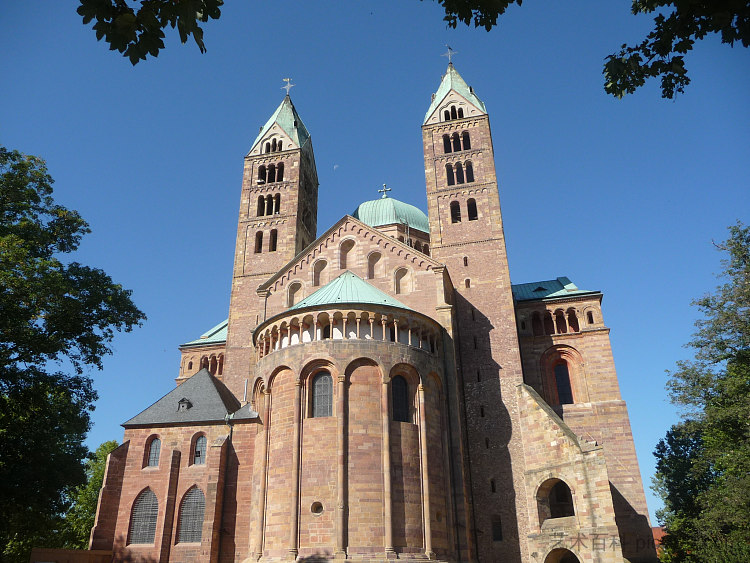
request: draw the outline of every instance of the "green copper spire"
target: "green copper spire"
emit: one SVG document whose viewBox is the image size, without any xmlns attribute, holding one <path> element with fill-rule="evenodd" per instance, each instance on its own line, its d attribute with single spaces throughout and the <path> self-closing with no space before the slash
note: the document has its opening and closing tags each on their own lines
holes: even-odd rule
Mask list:
<svg viewBox="0 0 750 563">
<path fill-rule="evenodd" d="M 288 93 L 276 110 L 263 127 L 253 143 L 250 152 L 251 152 L 266 134 L 273 125 L 277 123 L 299 148 L 303 147 L 310 137 L 308 132 L 293 104 Z"/>
<path fill-rule="evenodd" d="M 437 91 L 434 95 L 432 102 L 425 116 L 424 120 L 425 124 L 429 118 L 450 92 L 454 91 L 484 113 L 486 113 L 486 109 L 484 104 L 476 95 L 471 87 L 467 85 L 455 68 L 452 63 L 449 63 L 448 68 Z"/>
</svg>

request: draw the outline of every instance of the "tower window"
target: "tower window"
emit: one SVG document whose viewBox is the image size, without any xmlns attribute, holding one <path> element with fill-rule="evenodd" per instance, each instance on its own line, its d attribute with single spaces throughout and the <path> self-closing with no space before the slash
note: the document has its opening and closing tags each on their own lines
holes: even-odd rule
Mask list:
<svg viewBox="0 0 750 563">
<path fill-rule="evenodd" d="M 430 254 L 429 245 L 425 244 L 424 243 L 422 250 L 422 251 L 425 255 L 430 256 Z"/>
<path fill-rule="evenodd" d="M 193 465 L 203 465 L 206 463 L 207 447 L 207 440 L 205 435 L 199 435 L 195 441 L 193 455 Z"/>
<path fill-rule="evenodd" d="M 258 168 L 258 174 L 257 183 L 260 184 L 265 184 L 266 180 L 266 167 L 262 165 Z"/>
<path fill-rule="evenodd" d="M 330 373 L 326 372 L 320 372 L 314 378 L 312 384 L 312 417 L 328 417 L 332 416 L 332 379 Z"/>
<path fill-rule="evenodd" d="M 575 310 L 571 309 L 567 311 L 568 325 L 571 332 L 579 332 L 580 329 L 577 316 Z"/>
<path fill-rule="evenodd" d="M 146 465 L 149 467 L 156 467 L 159 465 L 160 451 L 160 440 L 158 437 L 154 437 L 150 442 L 148 448 L 148 456 Z"/>
<path fill-rule="evenodd" d="M 265 214 L 268 215 L 272 215 L 273 213 L 273 196 L 269 194 L 269 195 L 266 196 L 266 210 Z"/>
<path fill-rule="evenodd" d="M 452 137 L 451 138 L 452 144 L 452 148 L 453 152 L 456 152 L 461 151 L 461 144 L 460 137 L 458 133 L 453 133 Z"/>
<path fill-rule="evenodd" d="M 274 152 L 277 150 L 277 140 L 273 138 L 271 146 L 271 151 Z"/>
<path fill-rule="evenodd" d="M 592 311 L 588 311 L 587 314 L 587 321 L 589 325 L 593 325 L 594 323 L 594 318 L 593 313 Z"/>
<path fill-rule="evenodd" d="M 467 213 L 469 221 L 474 221 L 478 219 L 477 207 L 475 199 L 471 198 L 467 202 Z M 469 171 L 471 163 L 467 162 L 467 175 Z"/>
<path fill-rule="evenodd" d="M 469 183 L 474 182 L 473 166 L 471 162 L 467 161 L 465 164 L 465 170 L 466 182 Z"/>
<path fill-rule="evenodd" d="M 258 197 L 256 216 L 264 216 L 265 212 L 265 199 L 262 195 Z"/>
<path fill-rule="evenodd" d="M 158 501 L 153 491 L 149 487 L 139 494 L 134 503 L 132 508 L 129 532 L 129 544 L 149 544 L 154 542 L 158 512 Z"/>
<path fill-rule="evenodd" d="M 446 109 L 444 112 L 444 119 L 445 121 L 449 121 L 451 119 L 450 112 L 450 111 Z"/>
<path fill-rule="evenodd" d="M 458 108 L 458 115 L 457 115 L 459 119 L 463 118 L 464 116 L 463 108 Z"/>
<path fill-rule="evenodd" d="M 201 541 L 205 507 L 205 497 L 202 491 L 197 487 L 192 487 L 186 494 L 181 503 L 178 524 L 178 534 L 177 543 L 190 542 L 197 543 Z"/>
<path fill-rule="evenodd" d="M 455 178 L 453 168 L 451 164 L 446 164 L 446 174 L 447 186 L 451 186 L 455 184 Z"/>
<path fill-rule="evenodd" d="M 456 106 L 451 106 L 450 111 L 450 116 L 452 120 L 454 120 L 458 118 L 458 116 Z"/>
<path fill-rule="evenodd" d="M 263 239 L 263 235 L 262 231 L 258 231 L 257 233 L 256 231 L 254 252 L 257 253 L 261 253 L 262 251 Z"/>
<path fill-rule="evenodd" d="M 563 362 L 558 364 L 554 367 L 555 382 L 556 384 L 559 404 L 573 404 L 574 402 L 572 392 L 568 367 L 567 363 Z"/>
<path fill-rule="evenodd" d="M 265 152 L 267 153 L 271 152 L 271 143 L 267 142 L 265 144 Z"/>
<path fill-rule="evenodd" d="M 450 203 L 451 223 L 461 223 L 461 214 L 460 205 L 458 201 L 453 201 Z"/>
<path fill-rule="evenodd" d="M 451 140 L 448 134 L 444 134 L 443 137 L 443 143 L 444 153 L 448 154 L 452 152 Z"/>
<path fill-rule="evenodd" d="M 464 267 L 467 267 L 468 265 L 468 257 L 464 256 L 463 259 L 463 263 Z"/>
<path fill-rule="evenodd" d="M 272 164 L 268 166 L 267 171 L 267 175 L 266 182 L 268 183 L 272 183 L 276 181 L 276 168 L 274 164 Z"/>
<path fill-rule="evenodd" d="M 391 383 L 393 418 L 394 421 L 403 422 L 410 422 L 409 417 L 408 384 L 402 376 L 396 376 L 392 379 Z"/>
<path fill-rule="evenodd" d="M 558 334 L 563 334 L 567 333 L 567 325 L 564 313 L 561 311 L 557 311 L 555 315 L 556 326 Z"/>
<path fill-rule="evenodd" d="M 470 288 L 471 286 L 471 281 L 468 277 L 466 280 L 465 278 L 465 288 Z"/>
<path fill-rule="evenodd" d="M 471 149 L 471 146 L 470 137 L 469 133 L 465 131 L 465 132 L 462 133 L 463 149 L 463 150 L 467 150 Z"/>
<path fill-rule="evenodd" d="M 282 142 L 280 139 L 277 146 L 277 150 L 280 151 L 282 150 Z"/>
<path fill-rule="evenodd" d="M 273 252 L 276 251 L 277 247 L 277 238 L 278 234 L 276 229 L 272 229 L 270 233 L 269 244 L 269 251 Z"/>
<path fill-rule="evenodd" d="M 274 197 L 274 214 L 279 214 L 280 212 L 280 194 L 276 193 Z M 283 168 L 280 168 L 280 171 L 283 171 Z"/>
<path fill-rule="evenodd" d="M 280 162 L 277 166 L 276 173 L 276 181 L 279 182 L 283 181 L 284 177 L 284 164 Z M 280 143 L 279 146 L 280 148 Z"/>
<path fill-rule="evenodd" d="M 464 179 L 464 173 L 462 165 L 460 162 L 459 162 L 454 165 L 455 170 L 456 182 L 458 184 L 463 184 L 465 180 Z"/>
<path fill-rule="evenodd" d="M 555 333 L 554 322 L 552 318 L 552 314 L 547 310 L 544 317 L 544 333 L 547 335 L 551 335 Z"/>
</svg>

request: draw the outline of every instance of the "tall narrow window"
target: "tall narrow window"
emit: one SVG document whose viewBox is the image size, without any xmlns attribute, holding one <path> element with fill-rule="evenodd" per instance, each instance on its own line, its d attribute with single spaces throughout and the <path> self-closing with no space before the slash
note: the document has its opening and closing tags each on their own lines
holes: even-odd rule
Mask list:
<svg viewBox="0 0 750 563">
<path fill-rule="evenodd" d="M 272 183 L 276 181 L 276 168 L 274 164 L 272 164 L 268 166 L 267 175 L 267 183 Z"/>
<path fill-rule="evenodd" d="M 580 328 L 579 327 L 578 319 L 575 311 L 572 309 L 567 312 L 568 324 L 571 332 L 579 332 Z"/>
<path fill-rule="evenodd" d="M 302 294 L 302 285 L 298 282 L 294 282 L 289 286 L 288 293 L 288 299 L 287 306 L 290 307 L 294 305 L 299 302 Z"/>
<path fill-rule="evenodd" d="M 456 152 L 461 151 L 461 146 L 460 137 L 458 133 L 453 133 L 452 137 L 451 138 L 452 144 L 452 148 L 453 152 Z"/>
<path fill-rule="evenodd" d="M 451 186 L 455 184 L 455 179 L 452 165 L 450 164 L 446 164 L 446 172 L 447 186 Z"/>
<path fill-rule="evenodd" d="M 324 260 L 320 260 L 315 262 L 313 266 L 313 286 L 320 286 L 324 278 L 324 271 L 328 263 Z"/>
<path fill-rule="evenodd" d="M 279 195 L 278 193 L 274 195 L 274 206 L 273 204 L 274 210 L 274 214 L 279 214 L 280 212 L 280 193 Z"/>
<path fill-rule="evenodd" d="M 444 153 L 448 154 L 448 153 L 452 153 L 451 142 L 450 138 L 448 134 L 444 134 L 443 137 L 443 143 Z"/>
<path fill-rule="evenodd" d="M 202 465 L 206 463 L 207 447 L 207 440 L 205 435 L 200 435 L 195 441 L 194 449 L 193 454 L 193 464 L 198 465 Z"/>
<path fill-rule="evenodd" d="M 355 243 L 353 239 L 347 239 L 340 244 L 339 251 L 339 259 L 340 263 L 339 265 L 340 269 L 344 270 L 353 267 L 351 257 L 353 247 L 354 249 Z"/>
<path fill-rule="evenodd" d="M 277 140 L 273 138 L 271 146 L 271 151 L 274 152 L 277 150 Z"/>
<path fill-rule="evenodd" d="M 562 311 L 557 311 L 555 315 L 556 326 L 558 334 L 563 334 L 567 333 L 567 325 L 565 316 Z"/>
<path fill-rule="evenodd" d="M 154 542 L 158 512 L 158 501 L 155 494 L 151 489 L 147 488 L 139 494 L 134 503 L 132 508 L 130 525 L 129 530 L 129 544 L 150 544 Z"/>
<path fill-rule="evenodd" d="M 465 170 L 466 182 L 469 183 L 474 182 L 473 166 L 471 162 L 467 161 L 465 164 Z"/>
<path fill-rule="evenodd" d="M 465 180 L 464 179 L 464 174 L 462 165 L 460 162 L 455 164 L 454 169 L 455 167 L 456 183 L 459 184 L 463 184 Z"/>
<path fill-rule="evenodd" d="M 492 538 L 493 542 L 498 542 L 503 540 L 502 525 L 501 519 L 499 515 L 492 516 Z"/>
<path fill-rule="evenodd" d="M 469 221 L 473 221 L 478 219 L 477 207 L 475 199 L 471 198 L 467 202 L 467 213 Z M 467 173 L 469 168 L 470 163 L 467 163 Z"/>
<path fill-rule="evenodd" d="M 331 375 L 327 372 L 320 372 L 314 378 L 312 384 L 312 416 L 316 418 L 319 417 L 327 417 L 332 416 L 333 393 L 332 392 L 332 380 Z"/>
<path fill-rule="evenodd" d="M 466 267 L 468 266 L 468 257 L 464 256 L 463 259 L 463 266 Z"/>
<path fill-rule="evenodd" d="M 395 281 L 395 285 L 394 289 L 396 294 L 402 294 L 410 292 L 410 279 L 409 270 L 405 268 L 399 268 L 395 273 L 394 279 Z"/>
<path fill-rule="evenodd" d="M 449 110 L 446 109 L 444 112 L 444 121 L 450 121 L 450 119 L 451 119 Z"/>
<path fill-rule="evenodd" d="M 283 181 L 284 177 L 284 164 L 280 162 L 277 166 L 276 173 L 276 181 L 279 182 Z"/>
<path fill-rule="evenodd" d="M 197 543 L 201 542 L 202 536 L 202 530 L 205 508 L 205 497 L 202 491 L 197 487 L 192 487 L 186 494 L 181 502 L 178 524 L 178 534 L 177 543 Z"/>
<path fill-rule="evenodd" d="M 467 150 L 471 149 L 471 145 L 469 132 L 462 132 L 463 150 Z"/>
<path fill-rule="evenodd" d="M 273 196 L 269 194 L 269 195 L 266 196 L 266 215 L 272 215 L 273 213 Z"/>
<path fill-rule="evenodd" d="M 331 325 L 330 323 L 322 327 L 322 338 L 323 340 L 330 339 L 331 337 Z"/>
<path fill-rule="evenodd" d="M 408 384 L 402 376 L 395 376 L 391 382 L 392 399 L 393 419 L 394 421 L 403 422 L 410 422 L 409 417 Z"/>
<path fill-rule="evenodd" d="M 266 167 L 262 165 L 258 169 L 258 176 L 257 183 L 260 184 L 265 184 L 266 180 Z"/>
<path fill-rule="evenodd" d="M 257 207 L 257 211 L 256 215 L 259 216 L 264 216 L 265 208 L 265 200 L 263 196 L 259 196 L 258 198 Z"/>
<path fill-rule="evenodd" d="M 544 332 L 547 336 L 555 333 L 554 322 L 552 318 L 552 314 L 548 311 L 544 314 Z"/>
<path fill-rule="evenodd" d="M 589 311 L 587 313 L 587 321 L 589 325 L 593 325 L 594 323 L 594 317 L 593 312 Z"/>
<path fill-rule="evenodd" d="M 457 223 L 461 222 L 461 214 L 460 205 L 458 201 L 453 201 L 450 204 L 451 223 Z"/>
<path fill-rule="evenodd" d="M 262 231 L 258 231 L 257 233 L 256 231 L 254 252 L 257 253 L 261 253 L 262 251 L 263 240 L 263 235 Z"/>
<path fill-rule="evenodd" d="M 471 281 L 468 277 L 466 280 L 465 278 L 465 288 L 470 288 L 471 286 Z"/>
<path fill-rule="evenodd" d="M 277 150 L 279 151 L 282 151 L 282 142 L 280 139 L 277 146 Z"/>
<path fill-rule="evenodd" d="M 430 252 L 429 245 L 425 244 L 426 245 L 423 245 L 422 251 L 425 255 L 430 256 Z"/>
<path fill-rule="evenodd" d="M 267 153 L 271 152 L 271 143 L 267 142 L 265 144 L 265 153 Z"/>
<path fill-rule="evenodd" d="M 458 116 L 457 111 L 455 106 L 451 106 L 450 111 L 450 115 L 453 120 L 457 119 Z"/>
<path fill-rule="evenodd" d="M 151 441 L 149 445 L 147 463 L 146 465 L 149 467 L 156 467 L 159 465 L 160 451 L 160 440 L 158 437 L 154 437 Z"/>
<path fill-rule="evenodd" d="M 569 373 L 567 363 L 563 362 L 558 364 L 554 368 L 554 373 L 558 396 L 559 404 L 574 404 Z"/>
<path fill-rule="evenodd" d="M 269 251 L 273 252 L 276 251 L 277 247 L 277 238 L 278 234 L 276 229 L 272 229 L 270 233 L 269 244 Z"/>
<path fill-rule="evenodd" d="M 458 108 L 457 116 L 459 119 L 464 118 L 464 113 L 463 108 Z"/>
<path fill-rule="evenodd" d="M 379 252 L 372 252 L 368 257 L 368 279 L 373 279 L 380 276 L 381 255 Z"/>
</svg>

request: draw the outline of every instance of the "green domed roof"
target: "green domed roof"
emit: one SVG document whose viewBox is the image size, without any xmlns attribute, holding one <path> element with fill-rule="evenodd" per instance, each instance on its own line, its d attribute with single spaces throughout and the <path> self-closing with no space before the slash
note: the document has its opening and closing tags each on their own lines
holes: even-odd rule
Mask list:
<svg viewBox="0 0 750 563">
<path fill-rule="evenodd" d="M 395 224 L 404 224 L 429 234 L 429 223 L 427 215 L 417 207 L 383 195 L 382 198 L 364 202 L 358 206 L 352 215 L 364 223 L 373 227 Z"/>
</svg>

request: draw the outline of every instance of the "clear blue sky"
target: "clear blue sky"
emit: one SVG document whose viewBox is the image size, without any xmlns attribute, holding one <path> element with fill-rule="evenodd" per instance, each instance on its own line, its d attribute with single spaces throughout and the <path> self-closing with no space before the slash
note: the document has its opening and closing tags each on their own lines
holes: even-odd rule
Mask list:
<svg viewBox="0 0 750 563">
<path fill-rule="evenodd" d="M 689 302 L 714 287 L 720 256 L 710 241 L 725 239 L 727 226 L 739 219 L 750 223 L 750 50 L 723 46 L 715 37 L 701 43 L 686 61 L 693 83 L 676 101 L 663 101 L 654 83 L 620 102 L 603 94 L 601 70 L 604 57 L 625 42 L 636 42 L 649 30 L 651 18 L 630 16 L 629 2 L 532 2 L 509 10 L 496 30 L 446 29 L 439 6 L 432 2 L 227 1 L 221 19 L 204 27 L 208 52 L 202 56 L 194 44 L 182 45 L 170 29 L 164 53 L 135 67 L 96 38 L 75 13 L 76 2 L 4 2 L 0 22 L 0 144 L 46 158 L 60 203 L 80 211 L 93 228 L 75 259 L 102 268 L 126 287 L 149 317 L 143 328 L 118 336 L 103 371 L 92 373 L 100 395 L 88 443 L 92 448 L 107 439 L 122 439 L 121 424 L 170 390 L 178 373 L 178 344 L 193 339 L 227 316 L 243 157 L 259 129 L 283 98 L 282 77 L 293 78 L 292 98 L 313 139 L 320 181 L 319 233 L 387 183 L 393 196 L 426 209 L 420 124 L 446 65 L 444 43 L 458 51 L 454 65 L 487 105 L 491 120 L 512 279 L 515 284 L 567 275 L 582 288 L 604 291 L 604 315 L 611 337 L 623 397 L 627 401 L 651 513 L 659 504 L 648 489 L 654 465 L 651 451 L 678 416 L 665 395 L 666 370 L 690 353 L 680 346 L 689 340 L 698 313 Z"/>
</svg>

